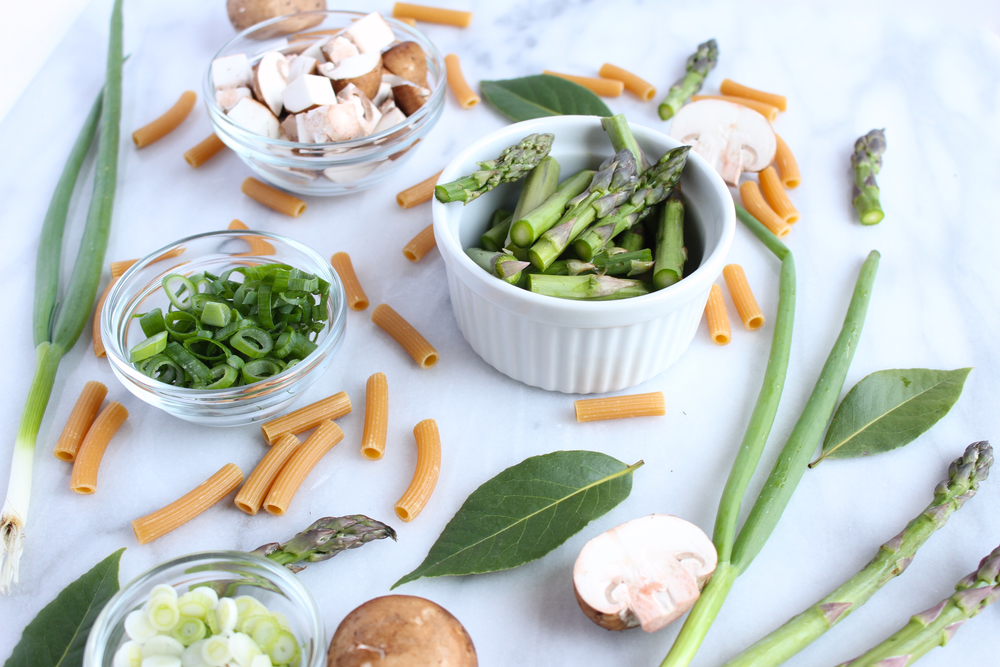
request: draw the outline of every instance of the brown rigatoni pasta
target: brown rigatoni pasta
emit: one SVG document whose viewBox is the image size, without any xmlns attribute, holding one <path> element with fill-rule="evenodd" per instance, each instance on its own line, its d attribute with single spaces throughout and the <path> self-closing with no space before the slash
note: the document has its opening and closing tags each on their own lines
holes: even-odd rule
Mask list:
<svg viewBox="0 0 1000 667">
<path fill-rule="evenodd" d="M 70 489 L 79 494 L 91 494 L 95 492 L 99 467 L 106 449 L 112 437 L 128 417 L 128 410 L 118 402 L 112 402 L 97 416 L 80 445 L 75 457 L 70 484 Z"/>
<path fill-rule="evenodd" d="M 759 183 L 763 195 L 772 210 L 789 225 L 796 223 L 800 218 L 800 214 L 791 202 L 786 193 L 783 185 L 777 172 L 772 165 L 759 173 Z"/>
<path fill-rule="evenodd" d="M 73 462 L 82 442 L 98 414 L 102 403 L 107 393 L 107 388 L 103 383 L 96 381 L 87 381 L 78 399 L 73 408 L 54 449 L 54 456 L 62 461 Z"/>
<path fill-rule="evenodd" d="M 779 111 L 783 112 L 787 110 L 787 99 L 785 96 L 769 93 L 745 86 L 735 82 L 727 78 L 723 80 L 720 86 L 720 91 L 721 95 L 739 97 L 754 100 L 776 107 Z"/>
<path fill-rule="evenodd" d="M 244 476 L 239 467 L 232 463 L 228 463 L 203 483 L 177 500 L 161 509 L 132 521 L 132 527 L 139 544 L 146 544 L 190 521 L 221 500 L 243 482 Z"/>
<path fill-rule="evenodd" d="M 432 419 L 427 419 L 418 423 L 413 429 L 417 451 L 417 461 L 413 477 L 407 489 L 394 506 L 396 515 L 405 522 L 411 521 L 422 511 L 433 492 L 439 476 L 441 457 L 440 436 L 436 422 Z"/>
<path fill-rule="evenodd" d="M 235 505 L 244 512 L 254 516 L 259 510 L 276 477 L 295 450 L 301 443 L 297 437 L 289 432 L 280 437 L 254 469 L 234 499 Z"/>
<path fill-rule="evenodd" d="M 621 95 L 624 90 L 625 84 L 621 80 L 609 78 L 601 78 L 580 76 L 556 72 L 549 70 L 543 70 L 542 74 L 562 78 L 573 82 L 586 88 L 597 95 L 607 97 L 616 97 Z"/>
<path fill-rule="evenodd" d="M 390 306 L 386 304 L 381 304 L 373 310 L 371 318 L 373 322 L 391 336 L 418 364 L 422 368 L 431 368 L 438 362 L 439 358 L 437 351 L 421 334 Z"/>
<path fill-rule="evenodd" d="M 306 208 L 306 203 L 297 197 L 281 191 L 252 177 L 246 177 L 241 186 L 241 191 L 249 197 L 275 211 L 291 217 L 299 217 Z"/>
<path fill-rule="evenodd" d="M 250 247 L 249 251 L 245 253 L 235 253 L 235 256 L 267 256 L 276 254 L 276 250 L 273 245 L 261 237 L 248 235 L 240 238 L 248 243 Z M 228 226 L 228 230 L 249 230 L 248 226 L 238 219 L 234 219 Z"/>
<path fill-rule="evenodd" d="M 707 99 L 714 99 L 736 103 L 754 110 L 763 115 L 769 122 L 773 123 L 777 118 L 779 111 L 777 107 L 752 99 L 733 96 L 721 95 L 694 95 L 690 98 L 692 102 Z"/>
<path fill-rule="evenodd" d="M 411 27 L 416 27 L 417 22 L 415 18 L 409 17 L 394 17 L 399 21 L 408 25 Z"/>
<path fill-rule="evenodd" d="M 270 514 L 280 516 L 286 512 L 294 496 L 310 471 L 329 450 L 343 439 L 344 433 L 336 423 L 328 420 L 320 424 L 307 440 L 294 451 L 274 480 L 263 504 L 265 510 Z"/>
<path fill-rule="evenodd" d="M 727 345 L 731 339 L 731 330 L 729 318 L 724 301 L 721 288 L 718 284 L 712 284 L 709 297 L 705 309 L 706 321 L 711 340 L 718 345 Z"/>
<path fill-rule="evenodd" d="M 369 305 L 369 300 L 358 279 L 349 254 L 345 252 L 337 252 L 331 258 L 331 264 L 340 278 L 345 290 L 347 304 L 350 309 L 357 311 L 364 311 Z"/>
<path fill-rule="evenodd" d="M 274 444 L 278 438 L 287 433 L 298 434 L 313 428 L 327 420 L 333 420 L 341 417 L 351 412 L 352 408 L 350 399 L 346 392 L 339 392 L 282 416 L 261 424 L 261 431 L 268 444 Z"/>
<path fill-rule="evenodd" d="M 472 12 L 451 10 L 414 4 L 397 2 L 394 5 L 392 17 L 398 19 L 412 18 L 417 21 L 461 27 L 469 27 L 473 17 Z"/>
<path fill-rule="evenodd" d="M 732 300 L 743 323 L 747 330 L 754 331 L 763 326 L 765 320 L 761 310 L 751 290 L 742 267 L 737 264 L 729 264 L 723 268 L 723 275 Z"/>
<path fill-rule="evenodd" d="M 398 205 L 402 208 L 407 209 L 430 200 L 433 197 L 435 185 L 443 170 L 425 180 L 398 193 L 396 197 Z"/>
<path fill-rule="evenodd" d="M 432 249 L 436 247 L 436 242 L 433 231 L 433 225 L 428 225 L 405 245 L 402 252 L 407 259 L 412 262 L 418 262 Z"/>
<path fill-rule="evenodd" d="M 123 260 L 111 262 L 109 266 L 111 275 L 114 280 L 119 278 L 130 268 L 140 260 L 137 259 L 131 259 L 127 260 Z M 157 261 L 166 257 L 159 257 L 156 261 Z"/>
<path fill-rule="evenodd" d="M 125 273 L 126 270 L 139 261 L 136 259 L 113 262 L 110 265 L 111 279 L 96 304 L 94 314 L 92 325 L 92 340 L 95 357 L 102 358 L 106 356 L 106 351 L 100 333 L 101 322 L 104 304 L 112 288 L 119 277 Z"/>
<path fill-rule="evenodd" d="M 468 109 L 476 105 L 482 100 L 468 84 L 462 71 L 459 56 L 455 54 L 449 54 L 445 57 L 446 71 L 446 76 L 448 85 L 461 108 Z"/>
<path fill-rule="evenodd" d="M 743 204 L 747 211 L 756 218 L 766 227 L 779 238 L 786 236 L 790 231 L 790 227 L 765 201 L 757 182 L 753 181 L 745 181 L 740 185 L 739 190 Z"/>
<path fill-rule="evenodd" d="M 574 405 L 577 422 L 585 422 L 645 416 L 665 416 L 665 399 L 662 392 L 658 391 L 644 394 L 637 394 L 613 397 L 575 400 Z"/>
<path fill-rule="evenodd" d="M 366 459 L 374 461 L 379 460 L 383 457 L 386 443 L 388 418 L 388 388 L 386 376 L 379 371 L 369 377 L 366 384 L 366 404 L 364 425 L 361 448 L 361 453 Z"/>
<path fill-rule="evenodd" d="M 197 99 L 197 95 L 192 91 L 185 91 L 173 107 L 161 116 L 147 125 L 135 131 L 132 136 L 135 144 L 138 148 L 142 148 L 157 141 L 176 129 L 190 113 Z"/>
<path fill-rule="evenodd" d="M 622 82 L 625 88 L 644 101 L 650 101 L 656 96 L 656 89 L 653 85 L 629 71 L 606 62 L 599 70 L 599 76 L 605 78 L 617 80 Z"/>
<path fill-rule="evenodd" d="M 774 161 L 780 173 L 782 182 L 787 189 L 794 189 L 800 184 L 801 180 L 800 172 L 795 157 L 786 143 L 780 136 L 776 134 L 776 152 Z"/>
<path fill-rule="evenodd" d="M 204 140 L 184 153 L 184 158 L 192 168 L 198 168 L 217 154 L 227 146 L 214 132 Z"/>
</svg>

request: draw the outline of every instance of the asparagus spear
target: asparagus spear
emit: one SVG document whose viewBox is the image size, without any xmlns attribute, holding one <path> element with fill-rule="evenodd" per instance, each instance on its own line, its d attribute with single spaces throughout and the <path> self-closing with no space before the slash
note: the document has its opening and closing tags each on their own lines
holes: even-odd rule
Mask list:
<svg viewBox="0 0 1000 667">
<path fill-rule="evenodd" d="M 689 98 L 700 90 L 703 82 L 709 71 L 715 67 L 718 57 L 718 47 L 715 39 L 711 39 L 698 46 L 697 51 L 687 59 L 685 75 L 671 86 L 666 97 L 659 106 L 658 111 L 662 120 L 669 120 Z"/>
<path fill-rule="evenodd" d="M 507 238 L 511 224 L 513 220 L 513 211 L 498 209 L 492 216 L 489 229 L 480 237 L 480 243 L 483 248 L 494 252 L 502 249 Z"/>
<path fill-rule="evenodd" d="M 568 275 L 572 276 L 588 273 L 596 273 L 602 275 L 638 275 L 647 271 L 653 266 L 652 253 L 648 248 L 635 252 L 623 252 L 612 254 L 603 254 L 596 257 L 589 262 L 574 259 L 566 260 L 556 260 L 544 273 L 548 275 Z"/>
<path fill-rule="evenodd" d="M 492 275 L 511 284 L 516 284 L 519 280 L 523 269 L 529 266 L 530 262 L 520 261 L 512 254 L 501 251 L 489 251 L 477 248 L 468 248 L 466 253 L 476 264 Z"/>
<path fill-rule="evenodd" d="M 861 224 L 872 225 L 879 223 L 885 217 L 880 204 L 880 191 L 875 178 L 882 165 L 882 155 L 886 148 L 884 129 L 872 130 L 872 131 L 856 140 L 851 162 L 854 172 L 853 203 L 859 214 Z"/>
<path fill-rule="evenodd" d="M 510 240 L 517 246 L 526 248 L 531 246 L 546 231 L 556 224 L 564 213 L 569 202 L 587 189 L 590 185 L 595 172 L 591 170 L 584 170 L 564 181 L 555 192 L 545 199 L 543 203 L 529 211 L 520 217 L 515 218 L 510 230 Z"/>
<path fill-rule="evenodd" d="M 369 542 L 388 537 L 396 540 L 396 532 L 389 526 L 364 515 L 351 515 L 340 517 L 325 517 L 318 520 L 284 544 L 273 543 L 260 546 L 250 553 L 268 558 L 296 572 L 306 568 L 295 564 L 302 562 L 317 562 L 331 558 L 344 550 L 358 548 Z"/>
<path fill-rule="evenodd" d="M 537 293 L 560 298 L 580 300 L 613 300 L 645 295 L 652 291 L 648 285 L 642 281 L 622 279 L 606 276 L 591 275 L 561 276 L 538 274 L 531 274 L 529 278 L 530 291 Z"/>
<path fill-rule="evenodd" d="M 512 217 L 512 221 L 520 220 L 524 215 L 538 207 L 550 196 L 556 192 L 559 183 L 560 165 L 552 156 L 546 156 L 528 175 L 525 179 Z M 516 255 L 518 260 L 527 260 L 527 250 L 531 243 L 512 244 L 510 230 L 509 231 L 503 245 Z"/>
<path fill-rule="evenodd" d="M 986 442 L 977 442 L 969 446 L 964 453 L 950 464 L 947 479 L 937 484 L 931 504 L 906 526 L 903 531 L 880 547 L 878 553 L 862 570 L 824 598 L 725 664 L 725 667 L 764 667 L 780 665 L 814 641 L 864 603 L 883 586 L 903 572 L 910 563 L 918 550 L 938 529 L 944 526 L 950 516 L 977 492 L 979 483 L 987 479 L 993 460 L 992 447 Z"/>
<path fill-rule="evenodd" d="M 661 213 L 656 242 L 656 255 L 653 281 L 655 289 L 661 289 L 669 286 L 679 281 L 682 277 L 684 264 L 687 259 L 687 251 L 685 247 L 683 238 L 684 204 L 678 193 L 674 191 L 669 198 Z"/>
<path fill-rule="evenodd" d="M 535 133 L 523 138 L 519 143 L 504 149 L 496 159 L 477 163 L 481 169 L 452 182 L 435 186 L 435 197 L 443 203 L 461 201 L 467 204 L 502 183 L 513 182 L 525 177 L 550 151 L 554 135 L 550 133 L 539 134 Z"/>
<path fill-rule="evenodd" d="M 906 667 L 911 665 L 933 648 L 946 645 L 964 622 L 975 616 L 1000 598 L 1000 546 L 979 562 L 979 568 L 958 582 L 955 594 L 929 609 L 912 617 L 902 629 L 858 658 L 843 664 L 839 667 Z"/>
<path fill-rule="evenodd" d="M 642 248 L 645 244 L 645 231 L 642 225 L 637 225 L 631 229 L 624 231 L 618 238 L 618 246 L 629 252 L 635 252 Z"/>
<path fill-rule="evenodd" d="M 616 152 L 626 149 L 632 153 L 636 160 L 640 173 L 650 168 L 650 164 L 644 153 L 637 143 L 623 114 L 619 114 L 609 117 L 604 117 L 601 121 L 602 127 L 608 135 L 613 147 Z"/>
</svg>

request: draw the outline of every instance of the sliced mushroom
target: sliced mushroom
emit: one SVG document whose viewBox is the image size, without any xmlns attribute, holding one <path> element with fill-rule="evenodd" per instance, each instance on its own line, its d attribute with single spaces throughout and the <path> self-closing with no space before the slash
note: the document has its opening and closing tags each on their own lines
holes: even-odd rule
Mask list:
<svg viewBox="0 0 1000 667">
<path fill-rule="evenodd" d="M 428 88 L 426 55 L 417 42 L 407 41 L 395 45 L 382 54 L 384 69 L 424 88 Z"/>
<path fill-rule="evenodd" d="M 316 62 L 321 62 L 324 60 L 323 47 L 327 45 L 332 39 L 328 37 L 323 37 L 315 41 L 303 50 L 299 55 L 313 58 Z"/>
<path fill-rule="evenodd" d="M 304 116 L 301 123 L 298 127 L 300 142 L 318 143 L 346 141 L 363 136 L 362 130 L 355 105 L 351 104 L 335 104 L 317 107 L 299 116 Z"/>
<path fill-rule="evenodd" d="M 256 68 L 254 78 L 254 92 L 259 101 L 267 105 L 271 112 L 276 116 L 280 115 L 283 107 L 283 92 L 288 83 L 289 65 L 285 56 L 277 51 L 269 51 L 263 55 Z"/>
<path fill-rule="evenodd" d="M 398 75 L 383 71 L 382 83 L 387 83 L 392 87 L 407 85 L 417 88 L 421 95 L 429 96 L 431 91 L 428 87 L 417 86 L 417 85 Z"/>
<path fill-rule="evenodd" d="M 336 65 L 346 58 L 361 55 L 358 47 L 349 39 L 343 35 L 338 35 L 321 48 L 328 61 Z"/>
<path fill-rule="evenodd" d="M 381 54 L 377 53 L 369 53 L 345 58 L 336 65 L 330 64 L 320 65 L 318 69 L 325 76 L 332 80 L 334 90 L 338 92 L 348 85 L 353 84 L 363 91 L 368 98 L 372 99 L 377 95 L 382 76 Z"/>
<path fill-rule="evenodd" d="M 382 114 L 369 98 L 359 89 L 355 85 L 350 84 L 337 93 L 339 103 L 348 103 L 356 105 L 360 125 L 364 134 L 367 135 L 371 134 L 376 126 L 382 118 Z"/>
<path fill-rule="evenodd" d="M 249 88 L 242 87 L 230 88 L 216 91 L 216 104 L 226 112 L 230 111 L 241 99 L 250 98 L 252 94 Z"/>
<path fill-rule="evenodd" d="M 406 116 L 397 107 L 392 107 L 387 113 L 383 114 L 374 129 L 372 133 L 378 133 L 391 128 L 401 123 L 406 120 Z"/>
<path fill-rule="evenodd" d="M 374 12 L 356 21 L 344 32 L 357 47 L 361 54 L 372 53 L 379 53 L 396 40 L 392 29 L 378 12 Z"/>
<path fill-rule="evenodd" d="M 773 161 L 776 148 L 776 140 L 774 132 L 766 118 L 756 111 L 735 103 L 719 100 L 701 100 L 683 106 L 674 116 L 669 136 L 689 145 L 712 165 L 728 185 L 738 186 L 740 174 L 744 171 L 753 172 L 761 171 Z"/>
<path fill-rule="evenodd" d="M 283 92 L 283 105 L 289 112 L 298 113 L 317 106 L 337 103 L 336 95 L 329 79 L 323 76 L 305 75 L 294 80 L 286 86 Z"/>
<path fill-rule="evenodd" d="M 282 138 L 288 141 L 295 142 L 299 142 L 298 123 L 298 114 L 288 114 L 285 119 L 280 122 L 280 130 L 283 135 Z"/>
<path fill-rule="evenodd" d="M 596 623 L 609 630 L 621 630 L 637 626 L 648 632 L 655 632 L 680 617 L 694 604 L 717 565 L 717 554 L 713 543 L 699 527 L 678 517 L 664 514 L 651 514 L 622 524 L 594 538 L 584 546 L 574 566 L 573 579 L 577 600 L 585 614 Z"/>
<path fill-rule="evenodd" d="M 229 88 L 248 87 L 252 84 L 252 72 L 250 64 L 245 54 L 239 53 L 213 60 L 211 68 L 213 84 L 216 90 L 221 90 Z"/>
<path fill-rule="evenodd" d="M 421 93 L 421 88 L 407 84 L 392 87 L 392 93 L 395 104 L 406 116 L 410 116 L 425 104 L 427 97 Z"/>
<path fill-rule="evenodd" d="M 292 56 L 288 58 L 288 74 L 287 79 L 289 82 L 301 77 L 301 76 L 314 74 L 316 70 L 317 59 L 307 56 L 300 55 L 296 56 Z"/>
<path fill-rule="evenodd" d="M 279 138 L 280 134 L 279 122 L 267 107 L 250 98 L 244 98 L 239 101 L 227 114 L 236 124 L 250 132 L 274 139 Z"/>
</svg>

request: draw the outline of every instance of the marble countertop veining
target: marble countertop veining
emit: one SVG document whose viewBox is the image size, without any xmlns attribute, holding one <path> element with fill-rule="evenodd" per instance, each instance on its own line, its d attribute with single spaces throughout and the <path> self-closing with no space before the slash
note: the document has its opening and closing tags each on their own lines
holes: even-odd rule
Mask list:
<svg viewBox="0 0 1000 667">
<path fill-rule="evenodd" d="M 361 512 L 390 522 L 399 531 L 399 543 L 378 542 L 310 567 L 299 575 L 320 602 L 329 635 L 356 605 L 380 594 L 418 564 L 464 498 L 482 482 L 528 456 L 561 449 L 596 448 L 624 461 L 644 460 L 630 497 L 545 558 L 514 570 L 472 577 L 417 580 L 396 591 L 429 597 L 453 612 L 470 631 L 483 665 L 658 665 L 680 628 L 679 622 L 656 634 L 604 632 L 577 610 L 570 579 L 574 559 L 587 539 L 623 521 L 652 512 L 676 513 L 711 531 L 719 495 L 758 389 L 773 326 L 751 333 L 734 328 L 732 344 L 717 349 L 701 329 L 682 360 L 635 391 L 664 391 L 669 409 L 666 418 L 583 424 L 573 421 L 572 397 L 531 388 L 498 374 L 473 353 L 456 328 L 438 253 L 412 265 L 400 255 L 402 244 L 431 221 L 428 206 L 400 210 L 393 194 L 441 169 L 464 145 L 508 122 L 485 104 L 463 111 L 449 95 L 442 120 L 395 179 L 366 192 L 337 199 L 309 199 L 306 214 L 294 221 L 262 208 L 238 192 L 248 170 L 229 152 L 194 172 L 180 155 L 211 131 L 202 106 L 169 138 L 137 152 L 127 135 L 169 107 L 183 89 L 198 90 L 210 57 L 233 34 L 220 0 L 147 3 L 125 1 L 126 53 L 119 188 L 107 260 L 138 257 L 188 234 L 225 227 L 234 216 L 257 228 L 306 240 L 322 254 L 349 250 L 373 304 L 392 303 L 443 353 L 438 367 L 421 371 L 361 313 L 352 313 L 339 359 L 300 403 L 345 389 L 356 411 L 341 421 L 347 437 L 315 469 L 285 517 L 248 517 L 226 502 L 150 545 L 137 546 L 129 522 L 179 496 L 230 460 L 248 472 L 265 451 L 256 427 L 212 431 L 175 420 L 130 396 L 90 349 L 90 328 L 63 361 L 38 441 L 28 532 L 19 588 L 0 602 L 0 657 L 9 655 L 25 624 L 71 580 L 123 545 L 122 583 L 163 560 L 197 549 L 246 549 L 288 538 L 320 516 Z M 545 68 L 589 75 L 606 60 L 638 72 L 661 89 L 656 102 L 642 103 L 627 94 L 606 103 L 635 123 L 663 129 L 655 105 L 698 42 L 715 36 L 722 55 L 704 90 L 714 93 L 724 77 L 788 95 L 789 109 L 775 125 L 798 157 L 804 184 L 789 194 L 803 216 L 787 240 L 799 265 L 796 326 L 784 398 L 752 492 L 757 490 L 803 405 L 837 333 L 861 262 L 873 247 L 883 254 L 867 321 L 844 390 L 877 369 L 974 367 L 960 402 L 940 423 L 910 446 L 869 460 L 831 461 L 807 472 L 768 544 L 734 588 L 694 664 L 717 666 L 829 591 L 865 564 L 880 545 L 924 509 L 949 463 L 972 441 L 998 437 L 1000 290 L 995 268 L 999 237 L 995 191 L 1000 169 L 1000 43 L 995 3 L 760 3 L 730 2 L 666 3 L 629 1 L 477 3 L 472 27 L 421 26 L 444 53 L 459 53 L 469 82 L 525 76 Z M 10 312 L 29 312 L 39 225 L 71 143 L 102 80 L 110 0 L 92 0 L 0 123 L 0 223 L 8 242 L 0 261 Z M 894 632 L 909 616 L 938 602 L 1000 542 L 1000 480 L 992 480 L 921 549 L 908 571 L 832 632 L 789 661 L 791 667 L 836 666 Z M 69 468 L 50 451 L 84 381 L 101 379 L 132 414 L 109 448 L 95 496 L 77 496 L 68 489 Z M 413 473 L 412 424 L 429 416 L 440 425 L 445 457 L 438 489 L 424 513 L 408 525 L 393 520 L 392 505 Z M 851 206 L 849 157 L 856 136 L 885 126 L 888 146 L 879 180 L 886 219 L 875 228 L 860 227 Z M 8 389 L 0 410 L 5 442 L 12 442 L 32 369 L 30 325 L 11 316 L 0 331 Z M 920 662 L 928 667 L 997 665 L 1000 605 L 993 606 Z M 376 465 L 358 455 L 365 379 L 378 370 L 389 376 L 391 402 L 388 455 Z M 742 227 L 729 257 L 743 265 L 767 317 L 773 320 L 779 265 Z M 80 195 L 70 208 L 63 274 L 68 277 L 86 212 Z M 0 448 L 0 480 L 9 476 L 9 448 Z M 93 175 L 88 165 L 79 193 L 88 193 Z M 387 1 L 357 7 L 391 11 Z"/>
</svg>

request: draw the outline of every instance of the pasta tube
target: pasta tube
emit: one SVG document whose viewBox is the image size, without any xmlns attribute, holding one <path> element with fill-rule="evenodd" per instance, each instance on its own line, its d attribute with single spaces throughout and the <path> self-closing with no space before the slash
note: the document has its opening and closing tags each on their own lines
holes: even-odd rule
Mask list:
<svg viewBox="0 0 1000 667">
<path fill-rule="evenodd" d="M 381 304 L 373 310 L 371 318 L 373 322 L 391 336 L 418 364 L 422 368 L 432 368 L 439 360 L 438 354 L 434 347 L 401 316 L 387 304 Z"/>
<path fill-rule="evenodd" d="M 744 98 L 758 101 L 775 107 L 782 112 L 786 111 L 787 107 L 787 98 L 784 96 L 757 90 L 737 83 L 727 78 L 723 80 L 720 86 L 720 93 L 725 96 L 731 96 Z"/>
<path fill-rule="evenodd" d="M 96 304 L 94 314 L 92 326 L 92 341 L 95 357 L 102 358 L 106 356 L 106 351 L 101 337 L 100 330 L 104 304 L 111 290 L 118 278 L 134 264 L 138 262 L 137 258 L 110 263 L 111 279 Z"/>
<path fill-rule="evenodd" d="M 243 482 L 243 474 L 239 467 L 229 462 L 207 480 L 177 500 L 161 509 L 132 521 L 132 527 L 139 544 L 146 544 L 190 521 L 221 500 Z"/>
<path fill-rule="evenodd" d="M 745 181 L 740 186 L 739 191 L 745 208 L 777 237 L 782 238 L 789 233 L 790 227 L 765 201 L 757 182 L 753 181 Z"/>
<path fill-rule="evenodd" d="M 692 102 L 705 99 L 713 99 L 731 102 L 750 108 L 762 114 L 769 122 L 773 123 L 777 118 L 778 112 L 778 108 L 772 105 L 752 99 L 741 97 L 722 95 L 692 95 L 691 100 Z"/>
<path fill-rule="evenodd" d="M 621 95 L 626 85 L 621 80 L 606 78 L 598 78 L 573 75 L 556 72 L 548 70 L 543 70 L 542 74 L 562 78 L 573 82 L 584 87 L 600 96 L 609 97 L 616 97 Z"/>
<path fill-rule="evenodd" d="M 710 337 L 714 343 L 721 346 L 729 343 L 731 339 L 731 331 L 729 318 L 722 295 L 721 287 L 717 284 L 712 284 L 709 297 L 705 307 L 706 320 Z"/>
<path fill-rule="evenodd" d="M 436 247 L 436 242 L 433 231 L 433 225 L 428 225 L 404 246 L 403 251 L 404 256 L 409 260 L 414 263 L 418 262 L 432 249 Z"/>
<path fill-rule="evenodd" d="M 249 197 L 275 211 L 293 217 L 298 217 L 306 208 L 306 203 L 294 196 L 276 189 L 252 177 L 246 177 L 241 186 L 241 191 Z"/>
<path fill-rule="evenodd" d="M 741 266 L 737 264 L 729 264 L 723 268 L 723 275 L 732 300 L 743 323 L 747 330 L 753 331 L 759 329 L 764 323 L 764 317 L 749 286 L 744 272 Z"/>
<path fill-rule="evenodd" d="M 393 18 L 402 20 L 408 18 L 423 22 L 450 25 L 458 27 L 469 27 L 473 17 L 472 12 L 459 11 L 406 3 L 396 2 L 393 9 Z"/>
<path fill-rule="evenodd" d="M 435 185 L 443 170 L 438 172 L 429 178 L 409 188 L 398 193 L 396 198 L 398 205 L 402 208 L 407 209 L 430 200 L 433 197 Z"/>
<path fill-rule="evenodd" d="M 184 153 L 184 158 L 192 168 L 198 168 L 226 147 L 224 143 L 214 132 L 204 140 Z"/>
<path fill-rule="evenodd" d="M 762 193 L 771 209 L 789 225 L 796 223 L 800 218 L 800 214 L 789 199 L 778 174 L 774 167 L 770 166 L 759 173 L 759 182 Z"/>
<path fill-rule="evenodd" d="M 235 256 L 267 256 L 276 254 L 276 250 L 273 245 L 264 239 L 258 236 L 248 235 L 240 238 L 248 243 L 250 247 L 249 251 L 245 253 L 236 253 Z M 233 219 L 226 229 L 233 230 L 249 230 L 248 226 L 238 219 Z"/>
<path fill-rule="evenodd" d="M 599 70 L 600 77 L 618 80 L 624 84 L 624 88 L 628 90 L 644 101 L 650 101 L 656 96 L 656 87 L 634 74 L 626 70 L 611 64 L 605 62 Z"/>
<path fill-rule="evenodd" d="M 388 389 L 386 376 L 379 372 L 370 376 L 366 385 L 366 406 L 364 426 L 361 449 L 361 453 L 366 459 L 374 461 L 382 458 L 385 450 L 388 418 Z"/>
<path fill-rule="evenodd" d="M 350 257 L 347 252 L 337 252 L 331 258 L 331 264 L 341 279 L 345 289 L 346 299 L 348 307 L 356 311 L 364 311 L 369 305 L 369 301 L 358 279 Z"/>
<path fill-rule="evenodd" d="M 658 391 L 644 394 L 637 394 L 613 397 L 577 400 L 574 404 L 577 422 L 584 422 L 646 416 L 660 416 L 665 415 L 665 399 L 662 392 Z"/>
<path fill-rule="evenodd" d="M 776 134 L 776 146 L 775 163 L 781 175 L 782 182 L 787 189 L 797 188 L 801 181 L 800 171 L 794 156 L 788 146 L 780 136 Z"/>
<path fill-rule="evenodd" d="M 54 448 L 54 455 L 62 461 L 73 462 L 82 442 L 98 414 L 102 403 L 107 393 L 107 388 L 103 383 L 96 381 L 88 381 L 85 385 L 71 412 L 66 424 Z"/>
<path fill-rule="evenodd" d="M 157 141 L 176 129 L 190 113 L 197 99 L 197 95 L 192 91 L 185 91 L 171 109 L 149 124 L 135 131 L 132 136 L 137 147 L 142 148 Z"/>
<path fill-rule="evenodd" d="M 468 84 L 462 72 L 459 56 L 455 54 L 448 54 L 445 58 L 447 82 L 459 105 L 464 109 L 468 109 L 478 104 L 481 100 Z"/>
<path fill-rule="evenodd" d="M 124 406 L 117 402 L 111 402 L 98 416 L 88 431 L 81 444 L 75 458 L 71 477 L 70 488 L 76 493 L 89 495 L 95 493 L 98 471 L 102 458 L 111 439 L 128 417 L 128 412 Z"/>
<path fill-rule="evenodd" d="M 291 501 L 309 472 L 329 450 L 343 439 L 344 433 L 336 423 L 328 420 L 320 424 L 309 438 L 300 446 L 296 448 L 275 479 L 264 501 L 264 508 L 269 514 L 281 516 L 286 512 Z"/>
<path fill-rule="evenodd" d="M 235 498 L 234 503 L 241 510 L 250 515 L 255 515 L 259 510 L 273 482 L 289 458 L 301 443 L 297 437 L 289 432 L 280 437 L 255 468 Z"/>
<path fill-rule="evenodd" d="M 349 396 L 344 392 L 340 392 L 287 414 L 264 423 L 260 427 L 267 444 L 274 444 L 280 437 L 286 433 L 298 434 L 313 428 L 328 420 L 334 420 L 351 412 L 352 408 Z"/>
<path fill-rule="evenodd" d="M 441 459 L 440 436 L 436 422 L 432 419 L 427 419 L 418 423 L 414 428 L 417 452 L 417 462 L 413 477 L 407 489 L 394 506 L 396 515 L 405 522 L 410 522 L 422 511 L 433 492 L 439 476 Z"/>
</svg>

